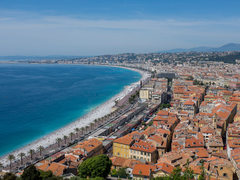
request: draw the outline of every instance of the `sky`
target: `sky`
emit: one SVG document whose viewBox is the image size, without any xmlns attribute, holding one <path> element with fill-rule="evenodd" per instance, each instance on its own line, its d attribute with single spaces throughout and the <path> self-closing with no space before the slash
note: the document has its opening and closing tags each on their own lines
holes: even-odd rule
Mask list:
<svg viewBox="0 0 240 180">
<path fill-rule="evenodd" d="M 189 48 L 203 46 L 217 47 L 227 43 L 240 43 L 240 0 L 0 0 L 0 56 L 13 56 L 17 55 L 32 56 L 62 55 L 85 56 L 122 53 L 128 52 L 141 53 L 156 52 L 169 49 L 180 48 Z"/>
</svg>

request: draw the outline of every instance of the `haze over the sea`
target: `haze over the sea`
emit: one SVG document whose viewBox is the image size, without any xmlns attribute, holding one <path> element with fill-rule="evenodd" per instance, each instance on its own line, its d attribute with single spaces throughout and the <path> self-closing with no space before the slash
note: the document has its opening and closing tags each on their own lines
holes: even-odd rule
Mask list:
<svg viewBox="0 0 240 180">
<path fill-rule="evenodd" d="M 34 140 L 62 127 L 75 120 L 120 92 L 125 86 L 137 81 L 142 77 L 139 73 L 125 69 L 112 67 L 77 65 L 45 65 L 15 64 L 14 65 L 4 64 L 0 64 L 0 117 L 1 121 L 0 132 L 0 156 L 29 143 Z"/>
</svg>

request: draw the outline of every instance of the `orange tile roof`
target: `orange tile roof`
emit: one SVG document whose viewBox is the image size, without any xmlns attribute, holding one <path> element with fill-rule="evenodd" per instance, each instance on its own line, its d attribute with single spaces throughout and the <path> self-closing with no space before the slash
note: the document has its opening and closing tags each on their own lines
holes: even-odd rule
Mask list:
<svg viewBox="0 0 240 180">
<path fill-rule="evenodd" d="M 46 171 L 49 165 L 50 165 L 50 161 L 46 160 L 44 160 L 40 162 L 35 165 L 37 169 L 44 171 Z"/>
<path fill-rule="evenodd" d="M 51 171 L 52 171 L 52 172 L 55 176 L 59 176 L 63 175 L 64 168 L 65 169 L 68 167 L 64 165 L 59 163 L 52 162 L 48 168 L 46 169 Z"/>
<path fill-rule="evenodd" d="M 162 137 L 158 135 L 154 135 L 148 138 L 150 141 L 153 141 L 157 143 L 157 147 L 166 147 L 167 146 L 167 142 L 166 139 L 165 139 Z"/>
<path fill-rule="evenodd" d="M 170 131 L 166 129 L 158 128 L 157 130 L 156 128 L 156 133 L 159 134 L 163 135 L 164 134 L 170 135 L 172 133 Z"/>
<path fill-rule="evenodd" d="M 102 142 L 94 138 L 78 143 L 75 147 L 74 145 L 73 149 L 79 149 L 83 151 L 84 151 L 84 150 L 88 153 L 100 146 L 102 145 Z"/>
<path fill-rule="evenodd" d="M 78 157 L 71 154 L 65 154 L 65 158 L 68 160 L 73 161 L 71 162 L 76 162 L 78 159 Z"/>
<path fill-rule="evenodd" d="M 131 168 L 133 169 L 136 164 L 145 164 L 142 162 L 134 159 L 130 159 L 121 157 L 111 157 L 113 158 L 109 158 L 111 159 L 112 163 L 113 166 L 117 166 L 121 167 L 126 168 L 126 167 Z"/>
<path fill-rule="evenodd" d="M 156 132 L 156 128 L 152 126 L 149 126 L 145 131 L 144 129 L 143 135 L 144 133 L 147 137 L 148 136 L 155 133 Z"/>
<path fill-rule="evenodd" d="M 138 151 L 148 152 L 153 153 L 155 150 L 156 152 L 156 147 L 150 142 L 145 141 L 141 140 L 137 141 L 130 147 L 130 149 Z"/>
<path fill-rule="evenodd" d="M 156 166 L 145 164 L 136 164 L 133 169 L 132 173 L 133 175 L 142 176 L 150 177 L 151 173 L 152 170 L 153 172 L 156 168 Z"/>
<path fill-rule="evenodd" d="M 157 169 L 155 171 L 161 170 L 166 173 L 169 174 L 171 174 L 173 172 L 174 168 L 175 167 L 171 165 L 163 162 L 164 163 L 160 163 L 156 164 Z"/>
<path fill-rule="evenodd" d="M 209 156 L 209 154 L 205 148 L 191 148 L 192 152 L 194 152 L 195 155 L 199 158 L 208 158 Z"/>
<path fill-rule="evenodd" d="M 160 116 L 168 116 L 169 114 L 169 112 L 164 110 L 159 110 L 161 111 L 158 111 L 157 115 Z"/>
<path fill-rule="evenodd" d="M 240 148 L 240 139 L 231 139 L 233 140 L 228 140 L 227 142 L 230 148 Z"/>
<path fill-rule="evenodd" d="M 124 136 L 114 140 L 113 142 L 116 143 L 128 145 L 130 146 L 135 140 L 131 137 L 133 136 L 131 136 L 128 134 Z"/>
<path fill-rule="evenodd" d="M 189 105 L 194 106 L 195 105 L 194 101 L 190 100 L 186 100 L 188 101 L 184 102 L 184 105 Z"/>
<path fill-rule="evenodd" d="M 185 147 L 187 148 L 192 147 L 204 147 L 204 142 L 203 138 L 200 138 L 198 139 L 194 137 L 190 138 L 192 139 L 186 139 L 185 143 Z"/>
</svg>

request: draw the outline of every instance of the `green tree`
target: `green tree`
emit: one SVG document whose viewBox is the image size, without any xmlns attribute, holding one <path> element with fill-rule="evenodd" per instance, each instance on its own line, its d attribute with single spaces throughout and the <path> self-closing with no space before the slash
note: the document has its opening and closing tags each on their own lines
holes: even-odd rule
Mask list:
<svg viewBox="0 0 240 180">
<path fill-rule="evenodd" d="M 90 129 L 93 130 L 94 128 L 94 123 L 92 121 L 90 124 Z"/>
<path fill-rule="evenodd" d="M 98 124 L 98 119 L 95 119 L 94 122 L 95 126 L 99 125 Z"/>
<path fill-rule="evenodd" d="M 199 177 L 199 180 L 205 180 L 206 179 L 206 175 L 204 165 L 204 160 L 200 160 L 201 165 L 200 170 L 201 168 L 201 173 Z"/>
<path fill-rule="evenodd" d="M 40 145 L 38 148 L 40 156 L 42 156 L 42 153 L 44 149 L 44 147 Z"/>
<path fill-rule="evenodd" d="M 55 176 L 56 175 L 53 175 L 52 171 L 44 171 L 40 170 L 39 173 L 40 171 L 40 176 L 42 179 L 43 180 L 62 180 L 63 178 Z"/>
<path fill-rule="evenodd" d="M 15 174 L 10 173 L 6 173 L 3 178 L 3 180 L 16 180 L 17 178 Z"/>
<path fill-rule="evenodd" d="M 52 171 L 44 171 L 40 170 L 39 173 L 40 171 L 40 177 L 44 180 L 52 177 L 53 176 Z"/>
<path fill-rule="evenodd" d="M 106 178 L 108 175 L 110 171 L 112 163 L 108 156 L 104 155 L 100 155 L 93 157 L 86 160 L 80 165 L 78 169 L 79 171 L 79 175 L 81 178 L 85 178 L 89 177 L 94 178 L 99 177 Z"/>
<path fill-rule="evenodd" d="M 181 173 L 182 169 L 179 167 L 178 167 L 174 169 L 170 176 L 170 179 L 177 180 L 179 179 L 180 180 L 179 178 L 181 178 Z"/>
<path fill-rule="evenodd" d="M 30 149 L 28 153 L 29 153 L 31 161 L 33 159 L 33 155 L 35 151 L 33 150 L 35 149 Z"/>
<path fill-rule="evenodd" d="M 72 142 L 73 138 L 74 133 L 72 131 L 69 135 Z"/>
<path fill-rule="evenodd" d="M 76 128 L 74 129 L 77 135 L 78 138 L 79 134 L 80 129 L 78 128 Z"/>
<path fill-rule="evenodd" d="M 68 137 L 66 135 L 63 137 L 65 145 L 67 144 L 67 141 Z"/>
<path fill-rule="evenodd" d="M 117 176 L 120 178 L 125 178 L 129 177 L 129 175 L 126 171 L 126 168 L 120 168 L 117 172 Z"/>
<path fill-rule="evenodd" d="M 117 177 L 118 173 L 117 175 L 117 171 L 118 170 L 114 169 L 111 171 L 111 175 L 114 177 Z"/>
<path fill-rule="evenodd" d="M 164 176 L 162 177 L 158 177 L 152 179 L 154 180 L 173 180 L 168 176 Z M 177 179 L 176 178 L 176 180 L 177 180 Z"/>
<path fill-rule="evenodd" d="M 57 138 L 56 141 L 58 145 L 58 149 L 59 148 L 62 140 L 61 138 Z"/>
<path fill-rule="evenodd" d="M 25 155 L 26 154 L 22 152 L 17 155 L 20 157 L 20 162 L 22 166 L 23 163 L 23 158 Z"/>
<path fill-rule="evenodd" d="M 2 171 L 3 167 L 4 167 L 2 163 L 0 163 L 0 173 Z"/>
<path fill-rule="evenodd" d="M 11 154 L 9 154 L 8 157 L 8 159 L 10 163 L 10 171 L 11 173 L 12 163 L 12 162 L 15 158 L 15 156 Z"/>
<path fill-rule="evenodd" d="M 71 177 L 70 180 L 86 180 L 86 178 L 81 178 L 77 176 L 73 176 L 75 177 Z M 105 179 L 101 177 L 98 177 L 94 178 L 89 179 L 91 180 L 105 180 Z"/>
<path fill-rule="evenodd" d="M 75 177 L 71 177 L 70 180 L 80 180 L 83 179 L 77 176 L 73 176 Z"/>
<path fill-rule="evenodd" d="M 31 165 L 27 168 L 26 168 L 21 176 L 22 179 L 27 180 L 42 180 L 41 175 L 40 177 L 40 172 L 38 171 L 34 165 Z"/>
<path fill-rule="evenodd" d="M 81 127 L 81 133 L 83 136 L 85 128 L 83 127 Z"/>
<path fill-rule="evenodd" d="M 167 108 L 170 108 L 172 106 L 169 104 L 161 104 L 160 106 L 160 110 Z"/>
<path fill-rule="evenodd" d="M 91 178 L 91 180 L 105 180 L 105 178 L 101 177 L 94 177 L 96 178 Z"/>
<path fill-rule="evenodd" d="M 182 169 L 179 167 L 175 168 L 171 174 L 170 175 L 170 176 L 163 177 L 164 180 L 193 180 L 194 178 L 193 170 L 189 167 L 189 159 L 187 162 L 187 166 L 186 164 L 185 169 L 183 172 Z"/>
<path fill-rule="evenodd" d="M 183 179 L 188 180 L 190 180 L 194 178 L 193 171 L 189 166 L 189 160 L 187 160 L 187 164 L 183 173 Z"/>
</svg>

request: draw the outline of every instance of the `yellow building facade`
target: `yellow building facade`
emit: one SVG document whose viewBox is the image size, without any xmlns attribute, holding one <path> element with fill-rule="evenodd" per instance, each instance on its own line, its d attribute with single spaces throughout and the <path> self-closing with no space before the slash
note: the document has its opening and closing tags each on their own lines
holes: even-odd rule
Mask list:
<svg viewBox="0 0 240 180">
<path fill-rule="evenodd" d="M 113 156 L 127 158 L 129 158 L 129 154 L 130 146 L 128 145 L 117 143 L 113 143 Z"/>
</svg>

